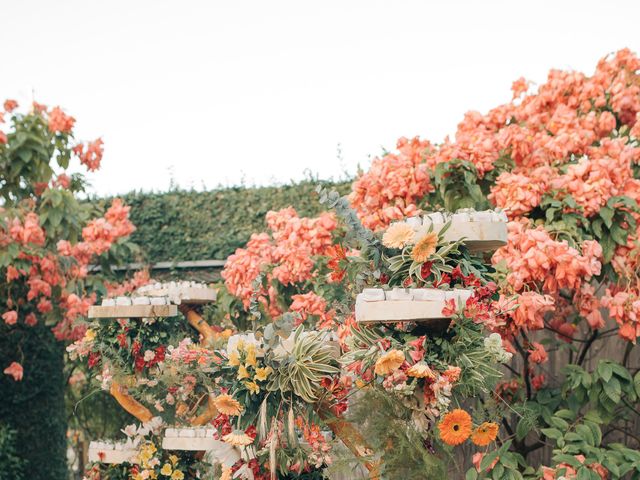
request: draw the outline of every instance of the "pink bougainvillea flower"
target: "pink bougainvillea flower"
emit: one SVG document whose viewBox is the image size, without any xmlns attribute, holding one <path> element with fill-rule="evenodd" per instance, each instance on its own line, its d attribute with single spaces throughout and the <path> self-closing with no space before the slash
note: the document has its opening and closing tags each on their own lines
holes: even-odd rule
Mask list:
<svg viewBox="0 0 640 480">
<path fill-rule="evenodd" d="M 89 171 L 94 171 L 99 170 L 104 151 L 102 139 L 99 138 L 88 143 L 85 150 L 85 145 L 81 144 L 76 145 L 73 149 L 73 151 L 79 158 L 81 163 L 86 166 Z"/>
<path fill-rule="evenodd" d="M 12 99 L 6 99 L 3 105 L 5 111 L 7 112 L 11 112 L 16 108 L 18 107 L 18 102 Z"/>
<path fill-rule="evenodd" d="M 2 318 L 7 325 L 12 325 L 16 324 L 18 318 L 18 314 L 15 310 L 11 310 L 2 314 Z"/>
<path fill-rule="evenodd" d="M 23 368 L 21 364 L 14 361 L 8 367 L 4 369 L 3 373 L 9 375 L 13 377 L 14 381 L 21 381 L 23 377 Z"/>
<path fill-rule="evenodd" d="M 67 115 L 63 112 L 61 108 L 56 106 L 49 112 L 48 117 L 48 127 L 52 132 L 57 133 L 70 133 L 75 123 L 75 119 L 72 117 Z"/>
<path fill-rule="evenodd" d="M 529 352 L 529 360 L 534 363 L 539 364 L 545 363 L 548 359 L 548 355 L 543 345 L 537 342 L 532 342 L 531 347 L 533 348 Z"/>
</svg>

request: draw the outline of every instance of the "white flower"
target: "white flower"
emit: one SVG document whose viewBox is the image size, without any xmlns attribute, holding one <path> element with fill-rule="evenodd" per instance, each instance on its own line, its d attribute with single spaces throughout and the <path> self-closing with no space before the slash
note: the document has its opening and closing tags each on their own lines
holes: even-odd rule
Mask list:
<svg viewBox="0 0 640 480">
<path fill-rule="evenodd" d="M 512 354 L 504 350 L 501 336 L 497 333 L 493 333 L 484 339 L 484 343 L 485 347 L 489 354 L 493 357 L 495 361 L 502 363 L 506 363 L 511 360 Z"/>
<path fill-rule="evenodd" d="M 154 359 L 155 357 L 155 352 L 154 352 L 151 350 L 146 350 L 144 354 L 144 358 L 145 362 L 148 362 Z"/>
<path fill-rule="evenodd" d="M 491 351 L 491 350 L 495 350 L 503 348 L 502 347 L 502 340 L 501 336 L 497 333 L 493 333 L 484 339 L 485 348 L 486 348 Z"/>
<path fill-rule="evenodd" d="M 217 441 L 214 440 L 213 448 L 207 454 L 209 458 L 214 463 L 219 463 L 227 467 L 233 466 L 237 461 L 241 459 L 241 450 L 237 447 L 235 447 L 225 442 Z"/>
<path fill-rule="evenodd" d="M 101 382 L 101 386 L 102 390 L 108 391 L 110 388 L 112 380 L 113 377 L 111 373 L 108 365 L 105 365 L 101 373 L 102 374 L 97 377 Z"/>
<path fill-rule="evenodd" d="M 120 430 L 128 437 L 133 437 L 135 434 L 136 436 L 137 428 L 135 424 L 132 424 L 128 425 L 123 429 Z"/>
</svg>

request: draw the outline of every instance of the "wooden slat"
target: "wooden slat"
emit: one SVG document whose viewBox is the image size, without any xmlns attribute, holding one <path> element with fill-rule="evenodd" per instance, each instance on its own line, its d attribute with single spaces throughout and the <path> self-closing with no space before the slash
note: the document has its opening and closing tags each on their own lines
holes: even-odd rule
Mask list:
<svg viewBox="0 0 640 480">
<path fill-rule="evenodd" d="M 90 318 L 146 318 L 167 317 L 176 316 L 178 312 L 176 305 L 131 305 L 129 306 L 90 306 L 88 316 Z"/>
</svg>

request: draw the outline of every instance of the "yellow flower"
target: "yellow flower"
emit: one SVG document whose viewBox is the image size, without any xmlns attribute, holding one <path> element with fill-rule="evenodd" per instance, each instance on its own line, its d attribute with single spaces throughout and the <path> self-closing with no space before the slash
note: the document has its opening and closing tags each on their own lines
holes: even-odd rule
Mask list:
<svg viewBox="0 0 640 480">
<path fill-rule="evenodd" d="M 175 455 L 170 455 L 169 458 L 170 462 L 174 465 L 178 462 L 178 457 Z"/>
<path fill-rule="evenodd" d="M 237 379 L 239 380 L 247 378 L 251 377 L 250 376 L 245 366 L 243 365 L 241 365 L 238 369 Z"/>
<path fill-rule="evenodd" d="M 184 474 L 179 470 L 175 470 L 171 476 L 171 480 L 183 480 L 184 478 Z"/>
<path fill-rule="evenodd" d="M 171 464 L 167 463 L 165 463 L 162 468 L 160 472 L 162 475 L 169 476 L 171 475 L 173 469 L 172 468 Z"/>
<path fill-rule="evenodd" d="M 234 332 L 230 329 L 226 329 L 221 332 L 216 332 L 216 338 L 219 339 L 227 340 L 233 333 Z"/>
<path fill-rule="evenodd" d="M 423 263 L 427 261 L 431 255 L 435 253 L 438 240 L 438 235 L 434 232 L 430 232 L 418 241 L 415 245 L 412 251 L 411 255 L 414 261 L 421 263 Z"/>
<path fill-rule="evenodd" d="M 243 351 L 245 347 L 245 343 L 243 338 L 239 339 L 236 345 L 236 348 L 238 352 Z"/>
<path fill-rule="evenodd" d="M 394 349 L 387 352 L 380 356 L 376 362 L 374 371 L 378 375 L 385 376 L 399 368 L 405 360 L 405 355 L 400 350 Z"/>
<path fill-rule="evenodd" d="M 83 341 L 84 342 L 93 342 L 95 339 L 96 335 L 95 331 L 91 329 L 87 329 L 84 336 Z"/>
<path fill-rule="evenodd" d="M 245 382 L 245 385 L 248 390 L 252 393 L 257 394 L 260 392 L 260 388 L 257 383 L 253 382 Z"/>
<path fill-rule="evenodd" d="M 382 240 L 383 245 L 389 248 L 403 248 L 407 245 L 412 243 L 415 237 L 415 233 L 412 227 L 405 223 L 395 223 L 390 226 L 383 235 Z"/>
<path fill-rule="evenodd" d="M 406 372 L 407 376 L 419 378 L 425 378 L 434 379 L 437 377 L 433 371 L 427 364 L 423 362 L 419 362 L 409 368 Z"/>
<path fill-rule="evenodd" d="M 245 361 L 247 365 L 254 366 L 255 368 L 256 362 L 256 348 L 254 344 L 248 344 L 246 350 L 247 354 L 246 361 Z"/>
<path fill-rule="evenodd" d="M 228 364 L 231 366 L 236 366 L 240 365 L 240 363 L 239 356 L 237 351 L 233 351 L 229 354 L 228 359 Z"/>
<path fill-rule="evenodd" d="M 362 380 L 358 378 L 355 382 L 356 387 L 359 389 L 365 388 L 367 385 L 367 383 Z"/>
<path fill-rule="evenodd" d="M 226 415 L 233 416 L 239 415 L 242 411 L 242 407 L 238 401 L 234 399 L 231 395 L 226 394 L 222 394 L 217 397 L 213 401 L 215 406 L 218 411 Z"/>
<path fill-rule="evenodd" d="M 235 430 L 228 434 L 223 437 L 223 441 L 230 444 L 234 446 L 245 446 L 249 445 L 253 443 L 253 439 L 247 435 L 244 431 L 240 430 Z"/>
<path fill-rule="evenodd" d="M 254 378 L 255 380 L 260 381 L 265 381 L 267 378 L 273 371 L 271 367 L 268 366 L 263 368 L 261 367 L 256 368 L 256 372 Z"/>
</svg>

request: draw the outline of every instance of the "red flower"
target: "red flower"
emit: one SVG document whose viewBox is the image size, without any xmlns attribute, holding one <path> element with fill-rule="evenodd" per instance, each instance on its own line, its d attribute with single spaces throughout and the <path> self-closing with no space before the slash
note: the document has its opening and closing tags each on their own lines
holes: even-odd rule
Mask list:
<svg viewBox="0 0 640 480">
<path fill-rule="evenodd" d="M 454 316 L 457 312 L 457 307 L 456 302 L 454 299 L 450 299 L 445 302 L 445 306 L 442 311 L 442 315 L 446 317 Z"/>
<path fill-rule="evenodd" d="M 135 340 L 132 345 L 132 353 L 134 356 L 138 356 L 138 353 L 139 355 L 141 349 L 141 345 L 139 341 L 137 340 Z"/>
<path fill-rule="evenodd" d="M 327 247 L 326 252 L 330 259 L 327 263 L 327 267 L 331 270 L 330 281 L 334 282 L 338 282 L 342 281 L 346 273 L 346 268 L 340 268 L 340 262 L 347 259 L 346 252 L 342 245 L 338 244 Z"/>
<path fill-rule="evenodd" d="M 144 369 L 145 365 L 145 361 L 143 356 L 136 356 L 134 362 L 134 367 L 137 372 L 141 372 Z"/>
<path fill-rule="evenodd" d="M 126 348 L 128 343 L 128 338 L 126 332 L 126 331 L 117 335 L 117 337 L 116 337 L 121 348 Z"/>
<path fill-rule="evenodd" d="M 36 315 L 33 313 L 29 313 L 25 318 L 25 324 L 29 326 L 34 326 L 36 325 L 38 321 Z"/>
<path fill-rule="evenodd" d="M 88 367 L 91 368 L 95 367 L 99 362 L 100 358 L 100 354 L 96 352 L 92 352 L 89 354 L 88 361 Z"/>
<path fill-rule="evenodd" d="M 245 435 L 246 434 L 253 439 L 255 439 L 257 435 L 257 431 L 255 426 L 254 425 L 250 425 L 245 431 Z"/>
<path fill-rule="evenodd" d="M 431 274 L 431 270 L 433 263 L 434 262 L 426 262 L 422 264 L 421 269 L 420 275 L 422 279 L 426 280 Z"/>
</svg>

